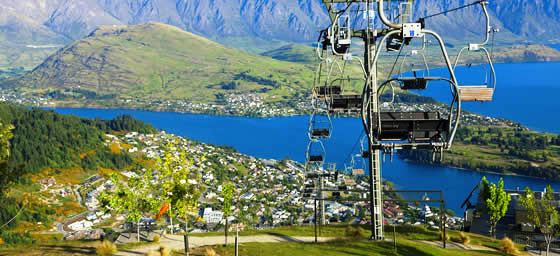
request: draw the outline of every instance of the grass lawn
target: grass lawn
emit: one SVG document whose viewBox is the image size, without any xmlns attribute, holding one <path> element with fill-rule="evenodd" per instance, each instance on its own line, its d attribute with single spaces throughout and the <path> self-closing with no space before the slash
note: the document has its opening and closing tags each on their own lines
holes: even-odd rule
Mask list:
<svg viewBox="0 0 560 256">
<path fill-rule="evenodd" d="M 501 253 L 493 251 L 469 251 L 454 249 L 443 249 L 416 241 L 406 240 L 399 241 L 396 252 L 392 242 L 350 241 L 344 241 L 339 241 L 320 244 L 286 243 L 281 244 L 273 243 L 255 243 L 241 244 L 239 248 L 240 255 L 254 256 L 261 255 L 292 256 L 323 255 L 341 256 L 350 255 L 365 255 L 363 256 L 380 255 L 386 256 L 393 255 L 419 256 L 428 255 L 465 255 L 502 255 Z M 229 246 L 226 248 L 218 246 L 212 248 L 220 255 L 230 255 L 233 251 L 233 247 Z M 206 248 L 199 248 L 192 255 L 205 255 Z"/>
<path fill-rule="evenodd" d="M 469 245 L 475 245 L 487 247 L 478 250 L 444 249 L 428 241 L 438 241 L 440 237 L 439 232 L 430 230 L 417 226 L 397 226 L 397 250 L 394 249 L 392 227 L 387 227 L 386 235 L 387 241 L 376 242 L 368 241 L 369 232 L 363 229 L 359 230 L 350 234 L 347 230 L 347 226 L 340 225 L 337 226 L 322 227 L 322 237 L 335 237 L 340 238 L 331 242 L 315 244 L 290 242 L 282 243 L 248 243 L 240 244 L 240 255 L 276 255 L 280 256 L 317 255 L 331 255 L 335 256 L 352 255 L 412 255 L 416 256 L 429 255 L 462 255 L 466 256 L 475 255 L 502 255 L 499 241 L 482 235 L 468 234 L 470 241 Z M 95 254 L 95 248 L 101 242 L 67 241 L 61 241 L 49 240 L 30 245 L 22 245 L 0 248 L 0 255 L 88 255 Z M 312 226 L 304 227 L 284 227 L 272 229 L 244 231 L 240 234 L 245 236 L 254 235 L 280 235 L 294 237 L 310 237 L 314 235 Z M 233 255 L 234 249 L 232 245 L 225 247 L 221 245 L 191 249 L 192 255 L 206 255 L 206 250 L 212 249 L 219 255 Z M 119 250 L 127 250 L 152 244 L 154 243 L 134 243 L 118 246 Z M 192 236 L 223 236 L 222 232 L 212 232 L 214 233 L 194 234 Z M 448 234 L 451 239 L 458 237 L 460 232 L 451 230 Z M 174 255 L 182 255 L 182 251 L 178 250 Z M 517 247 L 521 250 L 521 245 Z"/>
</svg>

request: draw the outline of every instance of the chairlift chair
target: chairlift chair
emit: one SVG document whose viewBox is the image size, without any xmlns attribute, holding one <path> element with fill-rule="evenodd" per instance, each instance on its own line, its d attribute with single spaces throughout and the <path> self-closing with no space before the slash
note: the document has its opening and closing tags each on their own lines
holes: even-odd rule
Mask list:
<svg viewBox="0 0 560 256">
<path fill-rule="evenodd" d="M 326 152 L 323 143 L 319 140 L 311 140 L 308 146 L 306 154 L 306 158 L 308 163 L 313 164 L 317 164 L 321 165 L 324 163 L 325 159 Z"/>
<path fill-rule="evenodd" d="M 406 90 L 422 90 L 427 88 L 428 82 L 432 79 L 429 79 L 430 74 L 430 70 L 425 53 L 427 44 L 426 36 L 422 36 L 422 48 L 418 49 L 414 49 L 410 50 L 408 54 L 405 54 L 402 60 L 397 73 L 398 77 L 402 84 L 401 89 Z M 422 65 L 421 69 L 416 69 L 414 63 L 408 65 L 411 67 L 410 73 L 411 71 L 413 75 L 412 77 L 404 77 L 406 73 L 405 72 L 409 71 L 405 66 L 405 65 L 409 59 L 418 55 L 421 57 Z"/>
<path fill-rule="evenodd" d="M 431 111 L 415 112 L 382 112 L 380 111 L 373 113 L 374 127 L 373 141 L 377 146 L 382 148 L 386 146 L 415 149 L 423 148 L 430 149 L 441 147 L 450 148 L 458 126 L 461 110 L 461 106 L 456 79 L 452 65 L 448 57 L 443 41 L 435 32 L 427 30 L 422 30 L 422 33 L 433 35 L 438 41 L 446 62 L 449 73 L 449 78 L 441 77 L 418 76 L 417 74 L 411 77 L 400 76 L 396 78 L 389 79 L 377 87 L 377 100 L 381 103 L 381 93 L 385 87 L 392 83 L 397 83 L 401 85 L 401 89 L 426 89 L 428 81 L 441 81 L 449 83 L 451 92 L 453 98 L 449 106 L 449 113 L 446 117 L 440 113 Z M 379 44 L 382 45 L 391 37 L 400 33 L 400 31 L 392 31 L 385 35 Z M 381 49 L 378 47 L 376 56 L 372 65 L 377 65 Z M 425 36 L 418 35 L 410 39 L 424 38 L 425 41 Z"/>
<path fill-rule="evenodd" d="M 365 175 L 366 164 L 365 160 L 362 156 L 361 154 L 352 154 L 351 158 L 350 169 L 350 174 L 353 176 L 361 176 Z"/>
<path fill-rule="evenodd" d="M 348 51 L 351 45 L 352 31 L 351 29 L 350 18 L 348 14 L 337 14 L 335 20 L 330 28 L 330 33 L 331 39 L 330 39 L 332 51 L 335 55 L 341 56 L 345 55 Z"/>
<path fill-rule="evenodd" d="M 473 53 L 478 52 L 482 53 L 484 59 L 486 59 L 486 64 L 478 64 L 478 66 L 487 65 L 491 71 L 485 73 L 484 83 L 476 84 L 471 84 L 467 85 L 463 84 L 459 84 L 459 93 L 463 102 L 470 102 L 474 101 L 481 102 L 488 102 L 493 100 L 496 87 L 496 74 L 492 59 L 488 49 L 485 47 L 488 43 L 492 32 L 497 30 L 492 30 L 490 24 L 490 17 L 487 9 L 488 1 L 481 1 L 480 4 L 486 19 L 485 41 L 481 43 L 471 43 L 460 50 L 455 60 L 453 67 L 454 71 L 457 67 L 460 59 L 465 51 L 471 52 Z"/>
<path fill-rule="evenodd" d="M 332 121 L 328 111 L 324 113 L 317 111 L 312 114 L 309 122 L 308 133 L 310 140 L 317 139 L 327 139 L 331 137 L 333 126 Z"/>
</svg>

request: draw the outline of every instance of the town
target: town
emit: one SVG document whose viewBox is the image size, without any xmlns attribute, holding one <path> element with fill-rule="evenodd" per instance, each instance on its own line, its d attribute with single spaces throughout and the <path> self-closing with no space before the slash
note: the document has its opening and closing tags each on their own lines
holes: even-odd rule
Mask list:
<svg viewBox="0 0 560 256">
<path fill-rule="evenodd" d="M 162 145 L 176 139 L 180 139 L 180 146 L 186 148 L 191 157 L 195 160 L 194 164 L 202 168 L 202 180 L 206 188 L 199 200 L 199 217 L 203 220 L 196 223 L 193 233 L 223 230 L 225 219 L 223 212 L 222 184 L 226 181 L 230 181 L 237 186 L 232 215 L 227 218 L 230 223 L 242 223 L 246 227 L 257 229 L 291 225 L 313 225 L 316 207 L 315 200 L 304 194 L 304 166 L 299 163 L 289 160 L 280 161 L 255 158 L 238 153 L 231 149 L 199 143 L 163 132 L 156 134 L 143 134 L 132 132 L 121 135 L 113 135 L 107 134 L 105 144 L 113 150 L 122 151 L 152 159 L 159 157 L 164 153 Z M 102 227 L 113 226 L 117 232 L 124 232 L 132 226 L 126 223 L 126 215 L 112 215 L 103 208 L 99 200 L 99 195 L 104 191 L 111 191 L 114 187 L 113 181 L 100 174 L 89 177 L 79 185 L 59 184 L 52 176 L 38 181 L 43 188 L 45 199 L 55 202 L 66 200 L 75 200 L 80 203 L 84 211 L 55 224 L 50 230 L 62 233 L 67 240 L 99 239 L 105 235 Z M 427 205 L 415 206 L 411 204 L 386 203 L 384 210 L 387 216 L 386 223 L 420 225 L 425 225 L 435 230 L 440 228 L 440 213 L 434 208 Z M 332 192 L 324 192 L 325 196 L 333 200 L 324 200 L 324 225 L 340 223 L 367 224 L 369 219 L 366 209 L 368 203 L 364 200 L 351 202 L 337 199 Z M 357 194 L 343 193 L 348 197 L 366 198 L 368 185 L 363 177 L 352 176 L 352 173 L 340 173 L 336 180 L 332 179 L 325 182 L 325 189 L 343 187 L 349 191 L 364 191 Z M 446 224 L 447 228 L 460 229 L 463 219 L 448 215 Z M 159 228 L 180 232 L 182 228 L 176 221 L 173 225 L 166 219 Z M 119 172 L 124 177 L 133 177 L 146 170 L 130 170 Z M 154 223 L 153 215 L 146 215 L 142 222 Z M 392 189 L 388 182 L 386 189 Z"/>
</svg>

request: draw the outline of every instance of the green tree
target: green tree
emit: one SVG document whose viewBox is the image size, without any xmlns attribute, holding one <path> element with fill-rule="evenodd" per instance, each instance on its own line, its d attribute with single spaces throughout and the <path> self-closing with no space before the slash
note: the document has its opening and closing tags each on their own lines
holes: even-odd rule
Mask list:
<svg viewBox="0 0 560 256">
<path fill-rule="evenodd" d="M 484 176 L 481 182 L 481 186 L 480 196 L 484 203 L 484 211 L 488 214 L 489 218 L 489 224 L 491 229 L 491 233 L 494 238 L 496 237 L 496 226 L 500 220 L 504 217 L 507 211 L 511 198 L 509 194 L 505 191 L 503 178 L 499 179 L 498 184 L 490 183 Z"/>
<path fill-rule="evenodd" d="M 4 124 L 0 122 L 0 161 L 4 162 L 7 161 L 10 155 L 10 141 L 13 137 L 12 131 L 15 127 L 12 125 L 4 125 Z"/>
<path fill-rule="evenodd" d="M 204 188 L 201 183 L 201 176 L 199 168 L 194 165 L 194 161 L 188 157 L 188 152 L 181 144 L 179 139 L 175 139 L 164 146 L 164 153 L 158 159 L 156 168 L 158 169 L 161 183 L 160 190 L 161 199 L 165 202 L 170 204 L 173 209 L 173 214 L 184 219 L 185 223 L 185 251 L 187 255 L 189 254 L 188 247 L 189 221 L 191 216 L 197 216 L 199 198 Z M 204 157 L 198 160 L 204 162 Z"/>
<path fill-rule="evenodd" d="M 225 220 L 225 245 L 223 246 L 227 246 L 228 230 L 228 217 L 231 216 L 232 212 L 233 199 L 235 188 L 235 187 L 232 182 L 227 182 L 222 185 L 222 196 L 224 200 L 223 205 L 223 212 Z"/>
<path fill-rule="evenodd" d="M 529 222 L 539 229 L 545 238 L 546 248 L 546 255 L 549 255 L 550 245 L 558 233 L 559 229 L 559 214 L 554 202 L 554 191 L 552 187 L 548 185 L 543 197 L 539 200 L 535 198 L 534 193 L 528 186 L 525 190 L 525 195 L 521 195 L 521 205 L 526 208 Z"/>
<path fill-rule="evenodd" d="M 140 242 L 140 222 L 142 217 L 147 213 L 156 212 L 159 203 L 153 194 L 153 182 L 154 180 L 151 171 L 147 171 L 142 175 L 129 178 L 126 182 L 121 181 L 115 173 L 111 178 L 115 186 L 115 190 L 112 192 L 103 192 L 100 197 L 102 203 L 111 210 L 117 213 L 127 214 L 127 220 L 137 224 L 137 241 Z"/>
<path fill-rule="evenodd" d="M 8 171 L 8 162 L 10 155 L 10 141 L 13 137 L 12 130 L 15 128 L 11 125 L 5 125 L 0 122 L 0 198 L 2 198 L 5 189 L 10 181 L 14 177 Z"/>
</svg>

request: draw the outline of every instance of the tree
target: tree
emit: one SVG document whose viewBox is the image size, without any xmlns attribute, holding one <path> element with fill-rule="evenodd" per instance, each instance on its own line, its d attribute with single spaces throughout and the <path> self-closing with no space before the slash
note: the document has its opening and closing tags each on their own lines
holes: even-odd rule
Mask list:
<svg viewBox="0 0 560 256">
<path fill-rule="evenodd" d="M 5 125 L 0 122 L 0 199 L 2 196 L 5 188 L 13 177 L 8 171 L 8 162 L 10 155 L 10 141 L 13 137 L 12 130 L 15 128 L 11 125 Z"/>
<path fill-rule="evenodd" d="M 7 161 L 10 155 L 10 141 L 13 137 L 12 130 L 15 128 L 11 125 L 5 125 L 0 122 L 0 161 L 4 162 Z"/>
<path fill-rule="evenodd" d="M 505 191 L 503 178 L 500 178 L 497 185 L 488 181 L 485 176 L 483 177 L 481 183 L 480 199 L 483 200 L 485 206 L 483 210 L 488 214 L 489 218 L 488 222 L 491 229 L 491 233 L 494 238 L 496 237 L 496 226 L 500 220 L 504 217 L 507 211 L 511 198 L 509 194 Z"/>
<path fill-rule="evenodd" d="M 164 151 L 161 157 L 158 158 L 156 167 L 158 170 L 159 179 L 161 183 L 160 190 L 161 199 L 166 203 L 169 203 L 173 209 L 173 214 L 184 218 L 185 224 L 185 251 L 187 255 L 189 254 L 188 247 L 188 235 L 189 231 L 188 225 L 190 216 L 196 216 L 198 208 L 198 201 L 202 190 L 200 170 L 194 165 L 194 161 L 188 158 L 188 153 L 181 144 L 179 139 L 174 139 L 164 146 Z M 204 161 L 203 157 L 200 161 Z"/>
<path fill-rule="evenodd" d="M 549 255 L 550 245 L 558 233 L 559 229 L 559 214 L 554 202 L 554 191 L 552 187 L 548 185 L 543 197 L 539 200 L 535 198 L 534 193 L 528 186 L 525 190 L 525 195 L 521 195 L 521 205 L 526 208 L 529 222 L 539 229 L 544 236 L 546 245 L 546 255 Z"/>
<path fill-rule="evenodd" d="M 232 215 L 232 210 L 231 210 L 233 202 L 233 198 L 235 187 L 232 182 L 227 182 L 222 185 L 222 196 L 224 200 L 223 205 L 223 212 L 225 220 L 225 246 L 227 246 L 228 230 L 228 217 Z"/>
<path fill-rule="evenodd" d="M 140 222 L 145 213 L 155 212 L 157 210 L 158 202 L 153 193 L 153 177 L 151 171 L 147 171 L 142 175 L 129 178 L 126 182 L 122 182 L 116 174 L 111 175 L 111 178 L 116 189 L 112 192 L 106 192 L 101 194 L 100 198 L 102 203 L 109 209 L 118 213 L 123 213 L 127 214 L 127 220 L 137 224 L 137 241 L 140 242 Z"/>
</svg>

